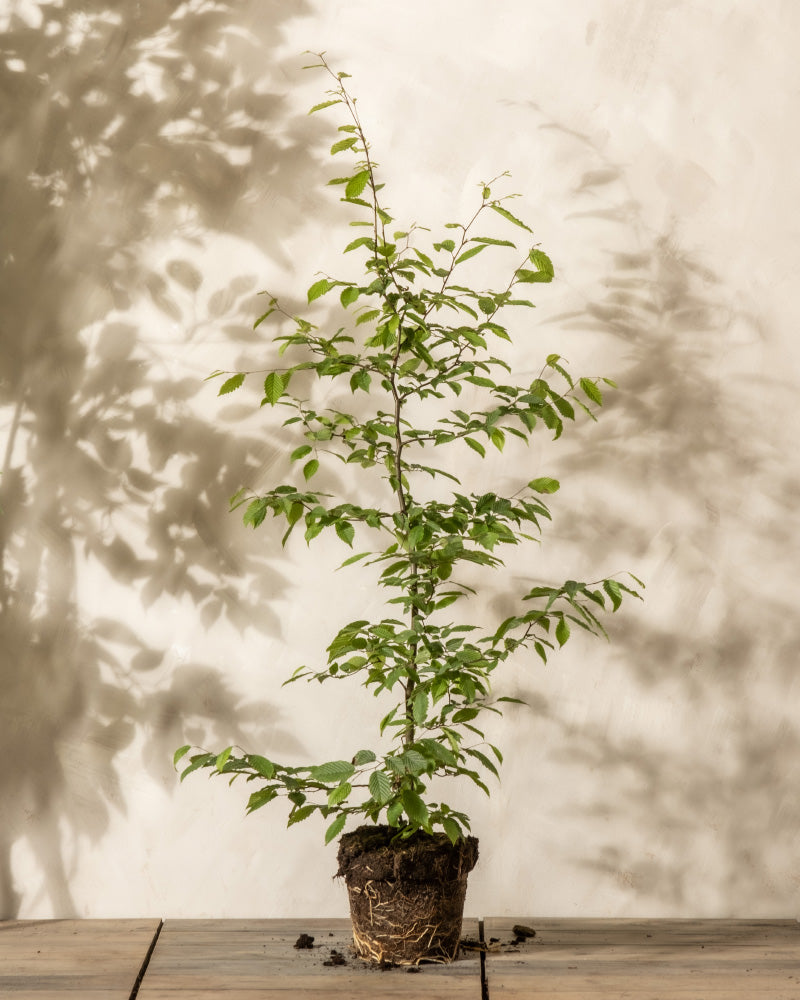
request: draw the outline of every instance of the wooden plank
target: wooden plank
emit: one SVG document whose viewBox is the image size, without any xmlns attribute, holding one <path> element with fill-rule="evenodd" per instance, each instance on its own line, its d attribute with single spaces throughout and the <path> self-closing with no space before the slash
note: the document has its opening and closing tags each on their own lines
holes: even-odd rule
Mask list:
<svg viewBox="0 0 800 1000">
<path fill-rule="evenodd" d="M 137 1000 L 264 1000 L 289 994 L 299 999 L 384 997 L 390 1000 L 424 995 L 427 1000 L 480 1000 L 480 959 L 475 951 L 451 965 L 424 965 L 417 974 L 400 967 L 384 971 L 366 966 L 352 955 L 349 920 L 315 918 L 306 920 L 166 920 Z M 294 944 L 302 933 L 315 937 L 313 949 L 294 949 Z M 334 950 L 345 957 L 346 966 L 325 966 Z M 463 936 L 477 937 L 477 921 L 464 921 Z"/>
<path fill-rule="evenodd" d="M 70 997 L 84 997 L 88 1000 L 128 1000 L 144 960 L 161 922 L 156 918 L 130 920 L 42 920 L 0 922 L 0 997 L 16 1000 L 59 1000 Z"/>
<path fill-rule="evenodd" d="M 491 947 L 486 957 L 490 1000 L 521 1000 L 536 995 L 562 1000 L 590 1000 L 613 997 L 617 1000 L 757 1000 L 798 1000 L 800 996 L 800 924 L 793 920 L 604 920 L 509 918 L 485 920 L 485 936 Z M 537 935 L 512 947 L 514 923 L 531 926 Z"/>
</svg>

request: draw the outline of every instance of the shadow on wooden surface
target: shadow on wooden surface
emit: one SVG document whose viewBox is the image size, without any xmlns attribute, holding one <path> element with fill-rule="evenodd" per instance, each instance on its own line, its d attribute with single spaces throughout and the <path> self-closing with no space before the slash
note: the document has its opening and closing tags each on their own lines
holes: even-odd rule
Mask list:
<svg viewBox="0 0 800 1000">
<path fill-rule="evenodd" d="M 427 964 L 418 970 L 370 968 L 351 956 L 349 920 L 317 918 L 305 920 L 151 920 L 15 921 L 0 923 L 0 996 L 15 1000 L 160 1000 L 262 1000 L 289 995 L 298 998 L 424 998 L 428 1000 L 482 1000 L 480 953 L 465 948 L 458 961 L 448 966 Z M 551 997 L 555 1000 L 701 1000 L 797 1000 L 800 996 L 800 923 L 794 920 L 643 920 L 491 918 L 484 922 L 488 994 L 482 999 Z M 535 929 L 535 936 L 522 940 L 512 930 L 519 922 Z M 464 938 L 478 938 L 478 921 L 464 921 Z M 311 948 L 294 948 L 301 933 L 314 938 Z"/>
</svg>

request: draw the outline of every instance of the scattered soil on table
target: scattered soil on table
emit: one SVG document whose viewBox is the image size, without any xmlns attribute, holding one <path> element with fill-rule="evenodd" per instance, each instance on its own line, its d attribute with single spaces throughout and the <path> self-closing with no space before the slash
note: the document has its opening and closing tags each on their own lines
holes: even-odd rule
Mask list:
<svg viewBox="0 0 800 1000">
<path fill-rule="evenodd" d="M 330 954 L 330 958 L 322 963 L 325 967 L 342 966 L 347 965 L 347 962 L 344 956 L 336 949 L 331 949 Z"/>
<path fill-rule="evenodd" d="M 301 933 L 293 947 L 297 949 L 309 949 L 313 948 L 315 938 L 305 933 Z"/>
</svg>

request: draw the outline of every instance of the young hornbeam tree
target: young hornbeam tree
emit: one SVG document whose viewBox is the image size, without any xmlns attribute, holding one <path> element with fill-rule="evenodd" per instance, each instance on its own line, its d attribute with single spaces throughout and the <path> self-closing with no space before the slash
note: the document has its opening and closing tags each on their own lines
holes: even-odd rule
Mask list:
<svg viewBox="0 0 800 1000">
<path fill-rule="evenodd" d="M 498 549 L 536 538 L 550 511 L 543 498 L 560 488 L 553 477 L 532 478 L 511 496 L 467 491 L 452 470 L 427 454 L 467 447 L 483 458 L 488 444 L 501 451 L 509 434 L 527 442 L 535 432 L 559 437 L 578 409 L 593 418 L 610 378 L 572 378 L 559 354 L 549 354 L 537 379 L 517 385 L 508 364 L 490 351 L 491 339 L 510 341 L 502 314 L 534 304 L 520 291 L 553 281 L 551 258 L 537 246 L 527 246 L 521 257 L 513 240 L 480 233 L 479 224 L 490 216 L 528 239 L 531 229 L 505 206 L 511 196 L 494 195 L 495 180 L 480 185 L 480 201 L 468 222 L 447 224 L 448 234 L 423 250 L 417 245 L 421 227 L 393 230 L 355 99 L 344 84 L 348 74 L 333 72 L 321 54 L 317 64 L 334 80 L 327 99 L 308 113 L 334 107 L 347 114 L 331 153 L 355 158 L 347 175 L 332 179 L 357 217 L 349 224 L 363 230 L 343 250 L 363 257 L 363 277 L 356 281 L 322 277 L 307 290 L 308 304 L 336 291 L 345 319 L 335 332 L 323 331 L 303 317 L 289 315 L 274 296 L 255 327 L 276 316 L 282 321 L 278 353 L 297 359 L 266 374 L 262 404 L 289 409 L 283 424 L 295 433 L 290 461 L 301 464 L 303 484 L 280 484 L 254 497 L 241 492 L 231 501 L 255 529 L 271 514 L 287 523 L 282 543 L 302 523 L 307 543 L 329 528 L 350 548 L 359 529 L 370 528 L 376 544 L 343 561 L 376 566 L 395 615 L 377 621 L 355 620 L 342 627 L 327 647 L 327 664 L 318 671 L 301 666 L 289 680 L 356 679 L 375 694 L 392 694 L 395 703 L 378 723 L 382 749 L 357 749 L 351 759 L 304 766 L 289 765 L 229 747 L 218 753 L 197 749 L 181 776 L 203 767 L 234 780 L 242 775 L 259 786 L 249 797 L 248 813 L 282 796 L 290 800 L 289 825 L 319 812 L 330 820 L 325 837 L 329 843 L 351 818 L 387 823 L 402 835 L 442 828 L 454 844 L 470 829 L 469 818 L 448 803 L 430 801 L 426 791 L 433 777 L 465 777 L 490 794 L 483 777 L 498 774 L 502 751 L 485 741 L 479 717 L 513 698 L 492 698 L 490 682 L 494 670 L 513 653 L 530 647 L 542 661 L 568 640 L 573 625 L 593 634 L 605 634 L 597 613 L 619 607 L 624 594 L 640 595 L 617 578 L 534 587 L 520 599 L 528 604 L 489 631 L 469 621 L 451 621 L 443 612 L 475 592 L 456 575 L 466 563 L 490 570 L 503 566 Z M 315 490 L 311 484 L 322 462 L 332 457 L 385 480 L 385 505 L 368 507 Z M 462 265 L 481 254 L 517 252 L 517 261 L 499 289 L 478 289 L 456 280 Z M 299 371 L 333 381 L 363 402 L 346 409 L 317 407 L 290 389 Z M 466 387 L 483 392 L 483 407 L 445 410 L 441 401 L 455 401 Z M 448 480 L 452 491 L 447 500 L 424 498 L 422 482 Z M 219 394 L 236 390 L 252 372 L 228 374 Z M 184 746 L 175 753 L 176 764 L 193 748 Z"/>
</svg>

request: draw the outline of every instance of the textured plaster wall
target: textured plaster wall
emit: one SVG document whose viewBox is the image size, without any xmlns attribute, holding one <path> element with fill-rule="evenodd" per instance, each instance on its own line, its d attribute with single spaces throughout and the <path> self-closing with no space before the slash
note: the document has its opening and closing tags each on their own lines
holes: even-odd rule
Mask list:
<svg viewBox="0 0 800 1000">
<path fill-rule="evenodd" d="M 0 240 L 0 507 L 0 917 L 344 914 L 346 901 L 316 822 L 285 831 L 280 808 L 243 818 L 244 793 L 198 777 L 178 787 L 169 758 L 187 740 L 220 747 L 232 742 L 298 762 L 348 755 L 371 734 L 372 699 L 347 690 L 279 686 L 295 665 L 318 657 L 341 622 L 382 608 L 369 575 L 327 576 L 342 555 L 337 543 L 290 544 L 283 558 L 270 532 L 248 533 L 225 508 L 236 488 L 286 474 L 276 428 L 245 392 L 221 401 L 202 379 L 213 368 L 265 367 L 266 343 L 250 331 L 263 287 L 300 297 L 317 270 L 332 270 L 348 230 L 325 182 L 332 121 L 305 115 L 324 83 L 301 70 L 303 49 L 326 50 L 335 67 L 349 71 L 397 219 L 427 224 L 464 217 L 480 180 L 510 169 L 518 207 L 556 263 L 558 282 L 541 290 L 534 322 L 518 321 L 515 365 L 523 377 L 556 350 L 580 372 L 613 375 L 620 385 L 600 423 L 571 431 L 568 441 L 464 467 L 500 486 L 519 475 L 553 474 L 564 482 L 542 547 L 509 561 L 508 574 L 475 610 L 491 619 L 507 610 L 503 593 L 536 581 L 632 570 L 647 581 L 646 602 L 619 613 L 608 645 L 577 637 L 547 668 L 522 655 L 499 681 L 528 702 L 492 729 L 508 758 L 492 800 L 463 793 L 482 846 L 466 909 L 473 914 L 712 916 L 797 915 L 800 890 L 800 738 L 795 507 L 800 496 L 797 411 L 800 236 L 794 124 L 800 114 L 800 9 L 789 1 L 577 0 L 562 4 L 433 2 L 53 3 L 3 1 L 0 66 Z"/>
</svg>

